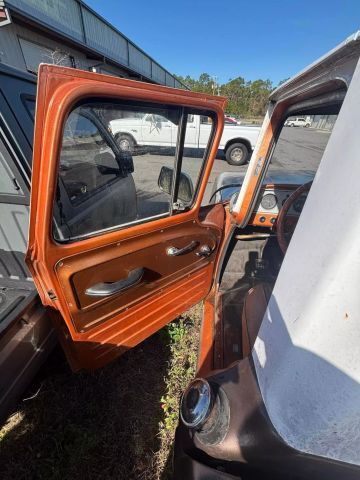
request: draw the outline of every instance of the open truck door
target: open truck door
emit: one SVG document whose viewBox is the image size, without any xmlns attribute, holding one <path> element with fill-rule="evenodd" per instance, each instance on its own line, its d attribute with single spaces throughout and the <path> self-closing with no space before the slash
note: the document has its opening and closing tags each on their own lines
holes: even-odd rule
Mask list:
<svg viewBox="0 0 360 480">
<path fill-rule="evenodd" d="M 224 98 L 206 95 L 50 65 L 41 65 L 39 70 L 34 145 L 29 241 L 27 261 L 42 301 L 47 307 L 59 333 L 62 344 L 73 369 L 93 369 L 101 366 L 145 339 L 207 295 L 212 285 L 215 261 L 223 237 L 224 209 L 221 204 L 201 208 L 201 202 L 222 133 Z M 132 117 L 146 113 L 162 115 L 179 125 L 176 147 L 173 157 L 164 156 L 149 164 L 146 154 L 132 158 L 131 152 L 121 151 L 111 133 L 110 121 L 116 117 Z M 203 157 L 198 159 L 195 178 L 189 179 L 184 170 L 183 154 L 188 115 L 206 115 L 212 119 L 212 128 Z M 153 176 L 151 188 L 145 189 Z M 164 170 L 162 161 L 169 166 Z"/>
</svg>

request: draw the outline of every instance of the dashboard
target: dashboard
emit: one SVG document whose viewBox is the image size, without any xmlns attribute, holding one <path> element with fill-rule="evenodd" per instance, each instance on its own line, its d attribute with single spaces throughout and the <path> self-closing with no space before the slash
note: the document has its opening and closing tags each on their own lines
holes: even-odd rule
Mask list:
<svg viewBox="0 0 360 480">
<path fill-rule="evenodd" d="M 249 223 L 256 226 L 261 226 L 272 227 L 275 223 L 282 206 L 289 197 L 300 185 L 266 185 L 261 190 L 259 197 L 255 206 L 254 211 Z M 294 202 L 289 211 L 289 215 L 296 216 L 300 215 L 306 199 L 306 195 L 302 195 Z"/>
</svg>

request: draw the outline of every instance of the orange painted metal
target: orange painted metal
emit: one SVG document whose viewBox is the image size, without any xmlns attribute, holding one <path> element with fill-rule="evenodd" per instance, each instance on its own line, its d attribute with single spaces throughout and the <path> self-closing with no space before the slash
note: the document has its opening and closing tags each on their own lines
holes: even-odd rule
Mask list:
<svg viewBox="0 0 360 480">
<path fill-rule="evenodd" d="M 138 294 L 132 297 L 120 294 L 117 301 L 109 300 L 90 302 L 84 298 L 84 290 L 89 272 L 98 279 L 104 274 L 105 280 L 115 278 L 115 268 L 119 274 L 119 258 L 127 256 L 127 265 L 134 265 L 137 252 L 144 251 L 142 261 L 151 261 L 146 256 L 146 249 L 150 247 L 149 256 L 153 255 L 155 249 L 163 252 L 167 245 L 180 237 L 182 232 L 208 243 L 218 250 L 222 240 L 224 216 L 223 207 L 219 205 L 209 208 L 204 215 L 200 211 L 201 201 L 222 134 L 225 98 L 179 90 L 56 66 L 42 65 L 39 70 L 34 146 L 29 242 L 26 259 L 43 303 L 60 313 L 62 320 L 56 315 L 58 327 L 63 332 L 63 344 L 68 346 L 68 358 L 72 358 L 73 368 L 95 368 L 106 363 L 120 353 L 142 341 L 186 309 L 206 296 L 212 286 L 216 251 L 207 259 L 200 259 L 194 255 L 186 255 L 187 261 L 175 263 L 171 269 L 166 263 L 174 260 L 162 256 L 159 283 L 151 289 L 148 283 L 139 288 Z M 57 175 L 63 128 L 67 117 L 74 105 L 89 98 L 121 100 L 128 99 L 162 104 L 186 106 L 216 112 L 217 126 L 197 198 L 191 210 L 171 216 L 67 244 L 57 244 L 52 237 L 52 213 L 57 181 Z M 114 271 L 109 267 L 113 261 Z"/>
<path fill-rule="evenodd" d="M 264 227 L 268 227 L 272 228 L 276 222 L 276 221 L 278 214 L 271 213 L 267 213 L 259 212 L 261 213 L 256 213 L 251 216 L 249 221 L 249 225 L 256 226 Z"/>
<path fill-rule="evenodd" d="M 250 215 L 254 200 L 261 187 L 261 183 L 265 172 L 267 168 L 267 160 L 277 132 L 284 114 L 288 106 L 287 102 L 280 102 L 276 107 L 269 120 L 260 145 L 257 151 L 255 159 L 251 159 L 248 169 L 247 175 L 250 175 L 250 179 L 246 186 L 246 191 L 239 211 L 234 214 L 234 221 L 240 226 L 245 226 L 246 223 Z"/>
<path fill-rule="evenodd" d="M 278 221 L 278 217 L 283 209 L 281 207 L 279 213 L 270 213 L 262 211 L 257 211 L 253 212 L 249 220 L 248 224 L 253 226 L 268 227 L 274 227 Z M 260 194 L 261 196 L 268 189 L 283 190 L 293 192 L 298 189 L 302 185 L 298 184 L 276 184 L 278 185 L 271 184 L 267 184 L 262 187 Z"/>
<path fill-rule="evenodd" d="M 228 242 L 232 236 L 235 226 L 234 219 L 230 214 L 229 209 L 229 205 L 226 205 L 224 210 L 225 216 L 225 221 L 223 231 L 223 240 L 220 245 L 215 266 L 214 274 L 214 280 L 211 291 L 206 298 L 204 302 L 202 326 L 200 334 L 200 342 L 198 355 L 197 372 L 198 375 L 206 376 L 211 370 L 215 369 L 222 368 L 223 364 L 223 339 L 222 330 L 223 332 L 222 319 L 221 298 L 218 293 L 220 271 L 223 259 L 226 253 Z"/>
<path fill-rule="evenodd" d="M 72 320 L 77 332 L 84 332 L 120 313 L 139 302 L 147 302 L 153 294 L 161 290 L 165 293 L 167 288 L 182 279 L 188 284 L 188 277 L 198 271 L 204 269 L 209 263 L 213 262 L 213 256 L 207 257 L 196 256 L 198 248 L 184 255 L 170 258 L 167 254 L 167 249 L 173 246 L 182 248 L 194 241 L 198 241 L 198 246 L 207 244 L 213 251 L 219 245 L 222 235 L 221 224 L 216 228 L 206 223 L 199 223 L 187 222 L 182 224 L 123 241 L 118 246 L 112 244 L 107 248 L 102 248 L 72 256 L 63 260 L 55 266 L 59 284 L 64 286 L 63 290 Z M 108 297 L 92 297 L 85 294 L 87 289 L 98 283 L 111 283 L 127 276 L 128 272 L 141 267 L 144 271 L 142 280 L 136 285 L 119 294 Z M 69 284 L 73 288 L 66 288 Z"/>
<path fill-rule="evenodd" d="M 213 293 L 205 299 L 203 309 L 203 316 L 201 325 L 200 340 L 197 363 L 197 376 L 202 377 L 207 376 L 209 372 L 213 369 L 213 349 L 215 330 L 214 331 L 215 307 L 215 297 Z"/>
</svg>

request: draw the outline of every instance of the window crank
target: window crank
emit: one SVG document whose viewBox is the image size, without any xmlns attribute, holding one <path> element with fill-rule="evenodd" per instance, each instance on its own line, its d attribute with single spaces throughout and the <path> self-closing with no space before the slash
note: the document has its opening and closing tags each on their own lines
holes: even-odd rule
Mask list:
<svg viewBox="0 0 360 480">
<path fill-rule="evenodd" d="M 209 245 L 206 244 L 201 246 L 198 252 L 196 252 L 196 255 L 199 257 L 207 257 L 211 255 L 214 249 L 211 249 Z"/>
</svg>

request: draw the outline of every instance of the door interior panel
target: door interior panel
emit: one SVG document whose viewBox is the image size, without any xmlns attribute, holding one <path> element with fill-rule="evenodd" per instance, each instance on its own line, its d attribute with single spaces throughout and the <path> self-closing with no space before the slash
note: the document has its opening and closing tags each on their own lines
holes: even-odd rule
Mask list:
<svg viewBox="0 0 360 480">
<path fill-rule="evenodd" d="M 171 288 L 192 273 L 205 268 L 210 263 L 214 261 L 215 251 L 221 239 L 223 218 L 223 208 L 220 204 L 210 209 L 208 213 L 209 217 L 215 218 L 213 209 L 221 211 L 222 215 L 217 215 L 218 225 L 207 221 L 206 217 L 201 223 L 192 221 L 121 242 L 116 244 L 103 247 L 91 252 L 63 259 L 57 264 L 56 269 L 60 284 L 64 285 L 64 292 L 72 320 L 77 331 L 82 332 L 100 323 L 105 322 L 114 315 L 128 310 L 132 307 L 137 308 L 138 303 L 147 299 L 151 295 L 160 290 Z M 142 277 L 136 284 L 119 293 L 104 297 L 87 295 L 86 291 L 95 285 L 103 283 L 111 284 L 127 277 L 130 272 L 140 268 L 144 270 Z M 167 251 L 169 247 L 183 248 L 195 241 L 194 248 L 190 251 L 178 256 L 168 256 Z M 197 256 L 201 247 L 207 244 L 214 253 L 208 257 Z"/>
<path fill-rule="evenodd" d="M 62 341 L 74 370 L 81 368 L 91 369 L 100 367 L 148 337 L 189 308 L 203 299 L 208 293 L 211 286 L 218 246 L 222 239 L 224 219 L 224 210 L 221 204 L 202 209 L 199 222 L 190 222 L 135 238 L 124 241 L 119 255 L 119 245 L 112 245 L 101 248 L 96 252 L 85 252 L 78 256 L 66 258 L 57 264 L 57 274 L 71 312 L 71 317 L 77 332 L 73 342 L 63 341 L 67 335 L 66 330 Z M 126 270 L 143 266 L 145 272 L 140 282 L 121 293 L 100 300 L 95 297 L 86 296 L 85 291 L 95 283 L 116 281 L 126 274 Z M 196 237 L 198 243 L 195 249 L 178 257 L 169 257 L 166 253 L 168 247 L 174 246 L 182 248 Z M 209 257 L 198 257 L 196 254 L 204 243 L 215 249 Z M 64 334 L 63 324 L 61 328 Z"/>
<path fill-rule="evenodd" d="M 213 266 L 209 263 L 191 275 L 186 276 L 178 282 L 174 282 L 152 294 L 147 300 L 139 302 L 136 306 L 111 317 L 108 321 L 100 323 L 77 336 L 70 343 L 68 331 L 62 321 L 57 315 L 57 325 L 61 343 L 70 364 L 74 371 L 82 369 L 92 370 L 102 367 L 117 357 L 146 339 L 186 310 L 200 301 L 207 295 L 212 281 L 213 273 Z"/>
</svg>

